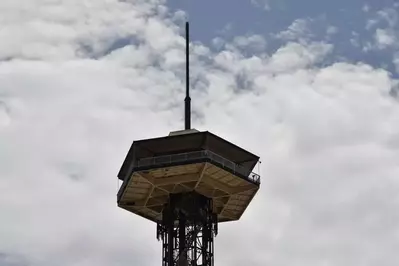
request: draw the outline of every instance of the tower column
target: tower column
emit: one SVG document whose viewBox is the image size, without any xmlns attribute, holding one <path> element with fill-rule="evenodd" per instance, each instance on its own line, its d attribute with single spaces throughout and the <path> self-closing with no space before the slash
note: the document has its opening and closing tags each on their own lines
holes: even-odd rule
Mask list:
<svg viewBox="0 0 399 266">
<path fill-rule="evenodd" d="M 171 194 L 168 202 L 163 211 L 163 221 L 157 225 L 158 234 L 162 237 L 164 245 L 163 260 L 167 266 L 194 266 L 198 265 L 205 266 L 213 266 L 213 239 L 216 234 L 215 230 L 217 221 L 214 219 L 215 215 L 212 211 L 212 200 L 195 192 L 188 192 L 190 193 Z M 198 241 L 199 236 L 202 241 Z M 167 245 L 164 244 L 167 240 Z"/>
</svg>

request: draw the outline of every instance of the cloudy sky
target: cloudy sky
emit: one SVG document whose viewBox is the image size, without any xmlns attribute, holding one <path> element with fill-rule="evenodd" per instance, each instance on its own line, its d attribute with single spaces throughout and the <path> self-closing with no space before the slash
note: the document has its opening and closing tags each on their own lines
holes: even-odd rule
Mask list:
<svg viewBox="0 0 399 266">
<path fill-rule="evenodd" d="M 52 266 L 161 265 L 161 244 L 156 241 L 155 225 L 116 207 L 117 172 L 133 140 L 167 135 L 171 131 L 183 128 L 184 54 L 183 24 L 186 18 L 190 19 L 192 31 L 191 56 L 192 63 L 193 127 L 213 132 L 261 156 L 261 190 L 239 222 L 221 225 L 216 241 L 216 266 L 260 265 L 284 266 L 398 266 L 399 232 L 399 2 L 395 0 L 374 1 L 266 0 L 168 0 L 1 0 L 0 9 L 0 266 Z"/>
</svg>

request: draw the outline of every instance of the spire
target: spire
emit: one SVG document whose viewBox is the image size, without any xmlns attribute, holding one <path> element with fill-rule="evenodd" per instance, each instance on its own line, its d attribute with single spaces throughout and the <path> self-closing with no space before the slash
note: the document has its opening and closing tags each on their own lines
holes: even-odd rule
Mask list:
<svg viewBox="0 0 399 266">
<path fill-rule="evenodd" d="M 186 88 L 185 107 L 185 130 L 187 130 L 191 129 L 191 100 L 189 92 L 189 24 L 187 21 L 185 25 L 186 41 Z"/>
</svg>

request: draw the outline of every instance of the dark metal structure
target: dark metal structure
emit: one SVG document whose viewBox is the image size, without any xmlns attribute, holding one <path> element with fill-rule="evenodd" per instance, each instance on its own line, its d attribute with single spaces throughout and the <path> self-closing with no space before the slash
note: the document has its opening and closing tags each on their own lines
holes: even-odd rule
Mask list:
<svg viewBox="0 0 399 266">
<path fill-rule="evenodd" d="M 191 100 L 189 92 L 189 24 L 190 23 L 186 22 L 186 28 L 185 26 L 186 34 L 186 88 L 185 107 L 185 129 L 188 130 L 191 128 Z"/>
<path fill-rule="evenodd" d="M 163 220 L 157 224 L 157 233 L 158 241 L 161 237 L 163 244 L 163 265 L 213 265 L 214 254 L 213 239 L 217 232 L 217 216 L 213 213 L 212 206 L 212 200 L 202 195 L 195 192 L 188 192 L 190 193 L 171 194 L 170 199 L 163 211 Z"/>
<path fill-rule="evenodd" d="M 191 128 L 190 108 L 191 100 L 189 93 L 189 26 L 186 22 L 186 87 L 185 110 L 185 130 L 171 133 L 165 137 L 134 141 L 117 176 L 123 181 L 118 193 L 118 206 L 157 223 L 157 238 L 162 241 L 163 259 L 163 266 L 214 266 L 214 238 L 218 232 L 218 223 L 223 222 L 238 220 L 241 216 L 260 187 L 260 177 L 252 171 L 258 161 L 259 157 L 209 132 L 200 132 Z"/>
</svg>

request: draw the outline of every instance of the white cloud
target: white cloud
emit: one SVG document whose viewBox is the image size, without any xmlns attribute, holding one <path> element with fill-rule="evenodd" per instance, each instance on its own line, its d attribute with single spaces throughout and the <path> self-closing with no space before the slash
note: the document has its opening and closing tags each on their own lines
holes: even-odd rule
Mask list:
<svg viewBox="0 0 399 266">
<path fill-rule="evenodd" d="M 237 52 L 243 51 L 248 52 L 252 52 L 259 53 L 265 52 L 266 46 L 267 48 L 267 43 L 264 37 L 260 35 L 248 35 L 246 36 L 235 36 L 232 41 L 231 43 L 224 43 L 226 48 L 226 49 L 233 50 Z M 214 45 L 216 45 L 218 41 L 220 39 L 214 39 Z"/>
<path fill-rule="evenodd" d="M 241 36 L 235 36 L 228 42 L 228 38 L 216 37 L 212 39 L 212 46 L 218 50 L 223 49 L 234 51 L 236 53 L 264 53 L 267 46 L 267 41 L 263 36 L 255 34 L 253 35 L 248 34 Z"/>
<path fill-rule="evenodd" d="M 399 52 L 398 52 L 394 54 L 393 58 L 393 62 L 396 68 L 396 70 L 399 74 Z"/>
<path fill-rule="evenodd" d="M 251 4 L 255 6 L 263 9 L 268 11 L 271 10 L 270 4 L 270 0 L 251 0 Z"/>
<path fill-rule="evenodd" d="M 352 45 L 352 46 L 356 47 L 360 47 L 359 33 L 358 33 L 354 31 L 352 31 L 351 34 L 352 37 L 350 38 L 350 42 Z"/>
<path fill-rule="evenodd" d="M 183 71 L 183 41 L 161 1 L 65 1 L 53 2 L 36 0 L 22 5 L 22 1 L 4 1 L 0 3 L 0 16 L 3 28 L 0 70 L 0 233 L 0 264 L 15 261 L 34 266 L 61 265 L 75 266 L 98 265 L 155 265 L 160 263 L 161 245 L 155 240 L 155 226 L 116 207 L 116 175 L 132 140 L 163 135 L 182 127 Z M 240 222 L 221 225 L 216 244 L 216 265 L 348 265 L 396 265 L 398 237 L 399 169 L 397 159 L 399 148 L 399 105 L 388 93 L 397 83 L 387 72 L 362 64 L 338 63 L 320 68 L 320 64 L 333 47 L 324 43 L 305 43 L 289 42 L 272 54 L 246 57 L 236 49 L 223 50 L 217 53 L 199 44 L 191 46 L 193 79 L 197 79 L 193 92 L 193 108 L 200 117 L 192 122 L 196 128 L 212 131 L 260 155 L 262 159 L 262 186 L 259 194 Z M 126 46 L 111 50 L 120 39 L 127 40 Z M 229 43 L 233 48 L 243 40 Z M 14 36 L 15 26 L 21 31 Z"/>
<path fill-rule="evenodd" d="M 362 11 L 366 13 L 368 13 L 370 10 L 371 9 L 369 5 L 368 4 L 364 4 L 362 8 Z"/>
<path fill-rule="evenodd" d="M 383 49 L 389 47 L 390 47 L 395 44 L 396 40 L 396 38 L 395 34 L 391 31 L 384 29 L 377 29 L 375 33 L 375 38 L 376 44 L 379 49 Z"/>
<path fill-rule="evenodd" d="M 333 35 L 337 33 L 338 33 L 338 28 L 334 26 L 328 26 L 327 29 L 327 34 L 329 35 Z"/>
<path fill-rule="evenodd" d="M 387 24 L 387 28 L 394 28 L 398 26 L 399 19 L 399 15 L 397 12 L 395 4 L 391 7 L 386 7 L 382 9 L 377 11 L 367 22 L 366 27 L 366 29 L 370 29 L 376 25 L 383 23 Z"/>
<path fill-rule="evenodd" d="M 377 18 L 384 21 L 388 23 L 389 27 L 394 27 L 397 25 L 399 17 L 397 11 L 394 7 L 390 8 L 385 8 L 377 12 Z"/>
<path fill-rule="evenodd" d="M 332 45 L 321 43 L 314 43 L 306 45 L 291 42 L 277 50 L 275 54 L 271 58 L 269 68 L 270 66 L 270 71 L 280 72 L 284 72 L 296 70 L 306 68 L 311 66 L 321 61 L 327 54 L 331 52 L 333 48 Z"/>
<path fill-rule="evenodd" d="M 374 35 L 374 39 L 372 42 L 368 42 L 362 49 L 366 51 L 373 50 L 381 50 L 385 49 L 394 53 L 399 49 L 398 41 L 399 39 L 399 14 L 397 10 L 396 3 L 391 7 L 387 7 L 378 11 L 374 15 L 374 17 L 368 20 L 366 27 L 367 30 L 375 29 Z"/>
<path fill-rule="evenodd" d="M 312 35 L 309 29 L 309 24 L 311 21 L 311 19 L 296 19 L 287 29 L 276 34 L 275 35 L 276 38 L 288 41 L 297 40 L 305 40 Z"/>
<path fill-rule="evenodd" d="M 367 20 L 365 29 L 366 28 L 368 30 L 370 30 L 378 24 L 378 20 L 376 19 L 370 19 L 368 20 Z"/>
<path fill-rule="evenodd" d="M 211 40 L 213 41 L 211 41 L 213 46 L 217 49 L 221 49 L 225 44 L 225 40 L 223 38 L 219 37 L 216 37 Z"/>
</svg>

